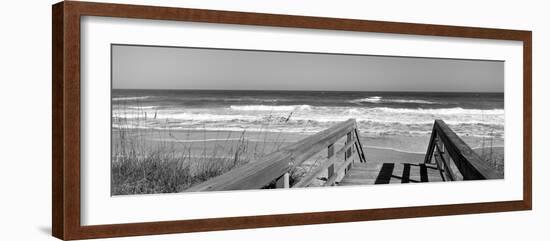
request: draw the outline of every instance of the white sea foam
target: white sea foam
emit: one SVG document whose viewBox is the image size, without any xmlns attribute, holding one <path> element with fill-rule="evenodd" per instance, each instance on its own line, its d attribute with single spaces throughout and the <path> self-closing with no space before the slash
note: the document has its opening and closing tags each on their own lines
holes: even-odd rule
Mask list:
<svg viewBox="0 0 550 241">
<path fill-rule="evenodd" d="M 153 96 L 135 96 L 133 97 L 116 97 L 112 98 L 113 101 L 117 101 L 132 100 L 142 100 L 151 98 Z"/>
<path fill-rule="evenodd" d="M 234 120 L 251 121 L 258 120 L 257 116 L 246 115 L 230 114 L 222 114 L 200 113 L 177 113 L 163 112 L 146 111 L 138 113 L 132 112 L 115 112 L 114 117 L 122 118 L 127 119 L 149 119 L 172 120 L 195 121 L 230 121 Z"/>
<path fill-rule="evenodd" d="M 492 109 L 488 110 L 476 109 L 466 109 L 458 107 L 454 108 L 425 109 L 421 108 L 414 109 L 404 108 L 393 108 L 381 107 L 376 107 L 371 109 L 376 110 L 383 112 L 403 114 L 403 113 L 412 114 L 419 114 L 442 115 L 504 115 L 504 109 Z"/>
<path fill-rule="evenodd" d="M 206 125 L 194 127 L 182 126 L 155 126 L 153 127 L 142 123 L 140 124 L 134 123 L 132 124 L 113 124 L 111 128 L 118 129 L 148 129 L 161 130 L 184 131 L 220 131 L 243 132 L 243 131 L 250 132 L 258 132 L 279 133 L 283 132 L 290 133 L 315 133 L 323 130 L 323 127 L 306 127 L 300 126 L 279 128 L 275 127 L 265 128 L 267 127 L 258 126 L 254 127 L 254 126 L 247 127 L 237 126 L 218 126 Z M 214 141 L 213 139 L 210 141 Z"/>
<path fill-rule="evenodd" d="M 272 111 L 279 112 L 300 111 L 307 111 L 312 109 L 313 108 L 309 105 L 278 105 L 280 106 L 274 105 L 231 105 L 230 109 L 238 111 Z"/>
<path fill-rule="evenodd" d="M 360 99 L 352 100 L 349 102 L 356 103 L 364 102 L 373 103 L 380 103 L 382 99 L 382 97 L 376 96 L 372 97 L 362 98 Z"/>
<path fill-rule="evenodd" d="M 364 107 L 289 105 L 272 106 L 268 105 L 236 105 L 229 107 L 201 108 L 197 107 L 184 109 L 174 107 L 158 109 L 151 106 L 139 111 L 119 105 L 114 107 L 114 115 L 113 128 L 127 128 L 173 130 L 246 131 L 302 133 L 314 133 L 328 128 L 336 123 L 352 118 L 356 119 L 361 131 L 367 136 L 382 136 L 401 135 L 422 136 L 429 135 L 435 119 L 442 119 L 460 135 L 476 137 L 495 136 L 503 136 L 504 130 L 504 109 L 483 110 L 479 109 L 451 108 L 414 108 Z M 119 123 L 119 119 L 125 119 Z"/>
<path fill-rule="evenodd" d="M 268 128 L 259 125 L 243 127 L 244 126 L 218 125 L 211 125 L 189 126 L 185 125 L 181 126 L 154 126 L 154 127 L 144 124 L 113 124 L 113 129 L 133 129 L 183 131 L 210 131 L 251 132 L 274 133 L 281 133 L 314 134 L 331 126 L 329 125 L 323 125 L 315 126 L 305 125 L 279 126 L 273 125 Z M 405 126 L 395 126 L 389 127 L 383 126 L 363 125 L 359 124 L 359 131 L 366 136 L 391 136 L 395 135 L 402 136 L 429 136 L 431 133 L 431 125 L 425 126 L 424 130 L 411 130 Z M 490 132 L 486 131 L 482 131 L 478 134 L 471 134 L 471 128 L 464 129 L 451 126 L 456 133 L 462 136 L 466 136 L 480 138 L 489 138 L 497 136 L 502 136 L 502 130 L 495 130 Z M 221 139 L 210 139 L 202 140 L 195 140 L 198 141 L 211 142 L 223 140 Z M 194 142 L 194 140 L 190 140 L 189 142 Z M 187 142 L 186 140 L 181 142 Z"/>
<path fill-rule="evenodd" d="M 422 100 L 415 100 L 399 99 L 391 99 L 393 100 L 389 100 L 389 102 L 396 103 L 409 103 L 426 104 L 436 104 L 433 102 Z"/>
<path fill-rule="evenodd" d="M 446 123 L 455 125 L 468 124 L 504 125 L 504 109 L 498 109 L 487 110 L 473 109 L 453 108 L 431 109 L 414 109 L 381 107 L 371 108 L 327 107 L 312 107 L 307 105 L 301 106 L 297 105 L 293 106 L 281 106 L 273 111 L 268 111 L 274 106 L 233 106 L 229 109 L 193 109 L 188 112 L 183 112 L 176 110 L 165 110 L 145 109 L 141 111 L 116 109 L 113 116 L 117 118 L 134 119 L 160 119 L 184 121 L 202 121 L 215 122 L 219 121 L 262 122 L 280 120 L 291 123 L 297 121 L 315 123 L 329 123 L 347 120 L 353 118 L 360 122 L 371 123 L 415 125 L 433 124 L 434 119 L 443 119 Z M 293 112 L 292 116 L 289 112 Z"/>
<path fill-rule="evenodd" d="M 127 106 L 127 108 L 137 110 L 150 110 L 158 108 L 158 106 Z"/>
<path fill-rule="evenodd" d="M 349 102 L 354 103 L 363 103 L 361 102 L 368 103 L 407 103 L 426 104 L 436 104 L 433 102 L 424 100 L 410 99 L 383 99 L 382 97 L 378 96 L 373 96 L 375 97 L 370 97 L 352 100 Z"/>
</svg>

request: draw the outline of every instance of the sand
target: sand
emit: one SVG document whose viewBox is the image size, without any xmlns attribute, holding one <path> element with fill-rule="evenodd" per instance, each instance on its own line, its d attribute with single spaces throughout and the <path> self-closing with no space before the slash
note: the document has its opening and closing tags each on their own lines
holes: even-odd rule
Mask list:
<svg viewBox="0 0 550 241">
<path fill-rule="evenodd" d="M 248 162 L 261 161 L 264 156 L 280 149 L 304 138 L 312 134 L 294 133 L 215 131 L 181 130 L 177 131 L 159 130 L 146 130 L 132 129 L 124 132 L 114 129 L 112 137 L 113 154 L 117 153 L 122 145 L 146 152 L 172 152 L 186 160 L 211 160 L 215 159 L 226 160 L 234 160 L 237 149 L 239 152 L 239 159 Z M 425 154 L 430 137 L 403 137 L 399 136 L 385 137 L 362 137 L 361 141 L 368 162 L 415 163 L 424 163 Z M 475 148 L 474 150 L 485 160 L 496 159 L 489 162 L 496 166 L 499 172 L 503 172 L 503 164 L 504 156 L 502 147 L 494 148 Z M 321 151 L 294 168 L 296 172 L 304 174 L 312 170 L 326 159 L 328 151 Z M 344 137 L 333 145 L 336 153 L 344 144 Z M 312 186 L 316 185 L 315 181 Z"/>
<path fill-rule="evenodd" d="M 304 138 L 311 134 L 294 133 L 250 132 L 218 131 L 204 131 L 188 130 L 172 131 L 150 130 L 138 130 L 134 129 L 130 132 L 126 132 L 125 138 L 135 140 L 143 147 L 152 149 L 156 149 L 157 146 L 168 146 L 175 151 L 190 154 L 192 156 L 202 156 L 211 154 L 215 152 L 217 156 L 232 156 L 236 148 L 244 143 L 250 153 L 254 153 L 257 156 L 265 155 Z M 401 137 L 387 138 L 373 138 L 361 137 L 367 160 L 387 161 L 398 162 L 422 162 L 425 154 L 425 149 L 428 141 L 421 138 Z M 116 150 L 117 143 L 120 143 L 120 134 L 118 130 L 113 130 L 113 150 Z M 403 148 L 404 150 L 393 148 L 391 146 L 398 146 L 403 145 L 406 143 L 414 143 L 419 146 L 425 145 L 422 149 L 413 147 Z M 326 156 L 326 152 L 322 152 L 315 156 L 317 160 Z M 335 146 L 336 150 L 343 145 L 343 138 Z M 381 145 L 387 145 L 388 147 L 381 147 Z"/>
<path fill-rule="evenodd" d="M 159 146 L 169 147 L 176 152 L 186 153 L 186 155 L 203 157 L 215 153 L 217 157 L 233 156 L 236 148 L 246 146 L 247 152 L 257 157 L 270 153 L 311 135 L 310 133 L 253 132 L 182 130 L 175 131 L 159 130 L 146 130 L 133 129 L 124 133 L 126 138 L 138 143 L 143 148 L 155 149 Z M 367 160 L 394 162 L 423 162 L 429 140 L 429 136 L 398 136 L 366 137 L 362 136 L 361 140 Z M 481 140 L 469 137 L 463 139 L 485 159 L 491 158 L 500 160 L 498 164 L 502 165 L 504 157 L 503 147 L 497 146 L 502 143 L 496 142 L 493 148 L 487 147 L 481 148 L 479 144 Z M 112 139 L 114 152 L 120 143 L 120 132 L 114 128 Z M 314 158 L 319 159 L 326 157 L 326 152 L 321 152 Z M 335 145 L 336 150 L 343 145 L 344 138 Z"/>
</svg>

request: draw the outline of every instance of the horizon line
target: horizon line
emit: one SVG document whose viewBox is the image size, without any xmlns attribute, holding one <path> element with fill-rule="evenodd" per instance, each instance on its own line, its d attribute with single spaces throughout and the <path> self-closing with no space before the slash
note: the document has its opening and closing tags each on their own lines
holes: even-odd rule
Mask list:
<svg viewBox="0 0 550 241">
<path fill-rule="evenodd" d="M 276 91 L 299 92 L 397 92 L 420 93 L 494 93 L 503 94 L 506 92 L 484 91 L 477 91 L 479 92 L 473 91 L 417 91 L 395 90 L 286 90 L 280 89 L 268 90 L 246 89 L 199 89 L 185 88 L 187 89 L 174 88 L 170 89 L 158 88 L 151 89 L 147 88 L 111 88 L 111 90 L 178 90 L 201 91 L 258 91 L 258 92 L 262 91 L 266 92 L 271 91 Z"/>
</svg>

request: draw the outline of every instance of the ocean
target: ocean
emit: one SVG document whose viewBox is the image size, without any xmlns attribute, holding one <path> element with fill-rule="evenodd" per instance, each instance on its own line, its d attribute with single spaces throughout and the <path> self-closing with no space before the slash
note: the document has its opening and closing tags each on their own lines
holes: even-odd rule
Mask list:
<svg viewBox="0 0 550 241">
<path fill-rule="evenodd" d="M 224 90 L 129 90 L 113 89 L 112 94 L 112 128 L 172 130 L 173 131 L 184 130 L 295 133 L 307 134 L 321 131 L 337 123 L 351 118 L 355 118 L 363 138 L 417 137 L 424 139 L 429 137 L 435 119 L 442 119 L 460 136 L 468 139 L 483 140 L 490 139 L 496 143 L 503 143 L 504 133 L 504 93 L 387 92 L 339 91 L 246 91 Z M 382 142 L 389 148 L 397 148 L 386 142 Z M 478 140 L 470 145 L 480 145 Z"/>
</svg>

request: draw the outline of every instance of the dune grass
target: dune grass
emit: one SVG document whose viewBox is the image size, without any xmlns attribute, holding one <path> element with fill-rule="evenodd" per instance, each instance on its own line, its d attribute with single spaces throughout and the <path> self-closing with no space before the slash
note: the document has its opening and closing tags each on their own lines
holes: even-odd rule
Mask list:
<svg viewBox="0 0 550 241">
<path fill-rule="evenodd" d="M 116 133 L 118 142 L 113 148 L 113 159 L 111 165 L 111 195 L 170 193 L 181 192 L 194 184 L 199 183 L 222 174 L 234 168 L 249 162 L 247 150 L 248 144 L 243 134 L 238 142 L 236 149 L 227 150 L 226 154 L 232 155 L 218 155 L 215 151 L 194 157 L 190 145 L 179 149 L 175 148 L 174 143 L 163 141 L 156 145 L 146 144 L 143 135 L 128 133 L 137 130 L 119 129 Z"/>
<path fill-rule="evenodd" d="M 473 150 L 481 157 L 482 161 L 483 160 L 490 164 L 496 171 L 499 176 L 499 177 L 504 178 L 504 148 L 502 147 L 484 147 L 482 148 L 477 148 Z"/>
<path fill-rule="evenodd" d="M 216 145 L 212 148 L 200 150 L 188 143 L 182 144 L 169 128 L 165 130 L 160 130 L 149 128 L 135 128 L 151 120 L 151 115 L 147 115 L 141 108 L 132 113 L 133 118 L 127 118 L 126 114 L 113 116 L 113 128 L 112 133 L 113 137 L 111 169 L 111 195 L 151 194 L 160 193 L 171 193 L 182 192 L 193 185 L 200 183 L 225 173 L 235 168 L 243 165 L 253 160 L 257 160 L 268 154 L 281 148 L 285 140 L 280 138 L 280 132 L 275 143 L 271 143 L 272 150 L 267 148 L 267 133 L 263 134 L 263 141 L 250 142 L 247 138 L 247 134 L 244 128 L 237 141 L 227 136 L 225 141 L 226 145 Z M 297 182 L 303 173 L 298 168 L 291 172 L 291 183 Z M 271 121 L 267 121 L 261 129 L 268 130 Z M 148 140 L 152 137 L 158 137 L 158 141 L 152 142 Z M 274 184 L 267 184 L 265 188 L 274 188 Z"/>
</svg>

